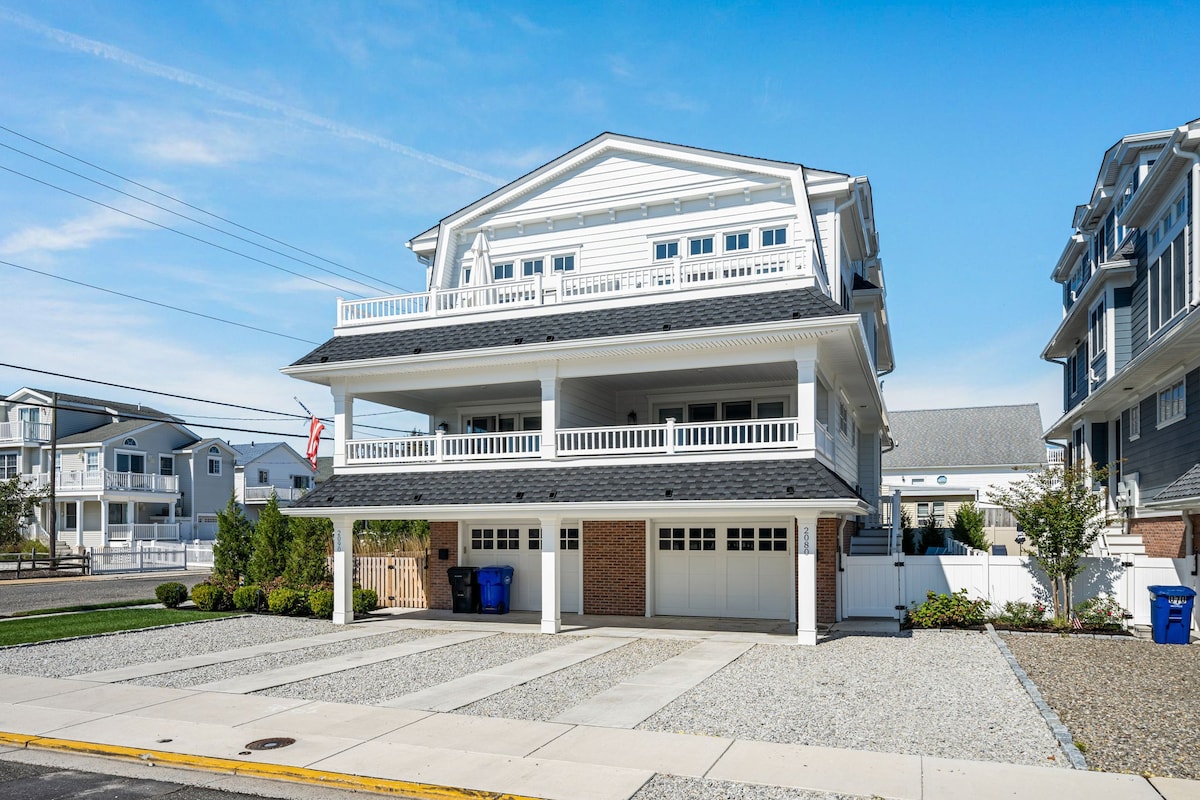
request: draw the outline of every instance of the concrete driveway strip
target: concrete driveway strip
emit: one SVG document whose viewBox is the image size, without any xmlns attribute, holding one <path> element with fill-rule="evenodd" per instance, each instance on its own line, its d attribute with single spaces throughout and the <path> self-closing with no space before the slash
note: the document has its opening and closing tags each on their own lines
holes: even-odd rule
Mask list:
<svg viewBox="0 0 1200 800">
<path fill-rule="evenodd" d="M 734 742 L 728 738 L 646 731 L 580 726 L 575 727 L 532 753 L 533 757 L 604 765 L 616 767 L 651 770 L 658 773 L 702 778 Z"/>
<path fill-rule="evenodd" d="M 917 756 L 738 740 L 726 752 L 706 775 L 708 779 L 778 786 L 856 796 L 895 798 L 899 800 L 922 800 L 921 758 Z M 967 792 L 956 796 L 956 800 L 977 797 Z M 1032 793 L 1023 797 L 1057 797 Z"/>
<path fill-rule="evenodd" d="M 659 664 L 629 680 L 599 694 L 587 701 L 567 710 L 551 721 L 555 722 L 617 728 L 632 728 L 748 651 L 753 645 L 749 643 L 704 641 L 683 653 Z"/>
<path fill-rule="evenodd" d="M 1033 797 L 1061 800 L 1161 800 L 1160 795 L 1149 782 L 1139 776 L 1045 767 L 985 762 L 974 762 L 923 757 L 923 800 L 956 800 L 967 797 L 977 800 L 1004 800 Z"/>
<path fill-rule="evenodd" d="M 241 694 L 246 694 L 329 674 L 497 635 L 496 632 L 464 631 L 419 639 L 385 647 L 351 653 L 326 659 L 287 666 L 200 685 L 192 688 L 197 690 Z"/>
<path fill-rule="evenodd" d="M 468 675 L 381 703 L 382 706 L 435 711 L 450 711 L 551 673 L 556 672 L 635 641 L 631 638 L 591 637 L 486 670 Z"/>
<path fill-rule="evenodd" d="M 373 627 L 351 628 L 347 631 L 308 637 L 302 637 L 161 661 L 136 664 L 114 669 L 93 672 L 72 676 L 76 679 L 111 683 L 148 677 L 171 672 L 204 667 L 257 657 L 270 654 L 314 647 L 389 633 L 396 629 L 392 627 L 381 628 Z"/>
</svg>

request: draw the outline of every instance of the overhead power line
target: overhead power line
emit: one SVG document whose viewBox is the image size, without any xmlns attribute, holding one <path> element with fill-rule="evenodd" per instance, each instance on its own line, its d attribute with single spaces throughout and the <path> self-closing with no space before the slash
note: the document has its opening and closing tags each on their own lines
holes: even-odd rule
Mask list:
<svg viewBox="0 0 1200 800">
<path fill-rule="evenodd" d="M 6 166 L 0 165 L 0 169 L 53 189 L 86 201 L 161 229 L 249 260 L 296 277 L 321 285 L 338 292 L 362 299 L 362 295 L 334 285 L 313 277 L 286 268 L 183 231 L 81 194 Z"/>
<path fill-rule="evenodd" d="M 262 333 L 314 345 L 321 343 L 318 342 L 270 330 L 196 311 L 125 293 L 25 266 L 0 259 L 0 264 L 16 269 L 25 271 L 102 292 L 202 318 Z"/>
<path fill-rule="evenodd" d="M 387 293 L 386 289 L 335 272 L 329 269 L 244 237 L 224 230 L 216 226 L 137 196 L 111 185 L 53 163 L 0 141 L 0 146 L 46 165 L 94 184 L 134 200 L 224 235 L 334 276 L 350 280 L 368 288 Z"/>
<path fill-rule="evenodd" d="M 366 277 L 397 289 L 403 293 L 410 292 L 375 276 L 352 268 L 243 225 L 132 179 L 10 128 L 0 125 L 0 129 L 27 141 L 145 190 L 239 229 L 339 268 Z"/>
</svg>

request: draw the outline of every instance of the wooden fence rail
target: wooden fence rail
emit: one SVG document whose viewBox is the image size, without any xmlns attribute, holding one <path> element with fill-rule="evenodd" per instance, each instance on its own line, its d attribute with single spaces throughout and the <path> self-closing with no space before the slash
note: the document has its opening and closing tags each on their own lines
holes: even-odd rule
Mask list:
<svg viewBox="0 0 1200 800">
<path fill-rule="evenodd" d="M 427 556 L 363 556 L 354 558 L 355 581 L 363 588 L 377 591 L 380 607 L 401 608 L 428 608 L 427 577 Z"/>
</svg>

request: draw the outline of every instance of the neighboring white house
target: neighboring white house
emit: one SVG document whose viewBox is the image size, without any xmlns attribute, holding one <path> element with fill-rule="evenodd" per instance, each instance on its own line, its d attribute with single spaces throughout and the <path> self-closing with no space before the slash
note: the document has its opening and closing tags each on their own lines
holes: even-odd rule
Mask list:
<svg viewBox="0 0 1200 800">
<path fill-rule="evenodd" d="M 289 505 L 304 495 L 313 485 L 313 471 L 307 459 L 285 442 L 252 443 L 246 444 L 236 444 L 230 445 L 237 454 L 235 465 L 235 497 L 244 508 L 246 516 L 253 521 L 257 521 L 259 514 L 273 494 L 281 507 Z"/>
<path fill-rule="evenodd" d="M 215 521 L 215 511 L 227 503 L 233 487 L 233 451 L 219 439 L 200 440 L 177 419 L 153 408 L 61 393 L 57 397 L 57 452 L 55 496 L 58 542 L 77 549 L 143 540 L 176 540 L 193 538 L 203 533 L 205 520 Z M 0 477 L 22 476 L 33 486 L 49 488 L 53 392 L 23 387 L 0 402 Z M 50 525 L 50 501 L 45 502 L 37 523 L 43 531 Z"/>
<path fill-rule="evenodd" d="M 336 621 L 349 620 L 351 525 L 356 518 L 431 520 L 431 604 L 449 609 L 448 566 L 504 564 L 514 565 L 513 608 L 540 610 L 544 632 L 559 631 L 562 612 L 771 618 L 796 622 L 800 642 L 815 643 L 817 625 L 836 621 L 838 540 L 878 503 L 881 443 L 888 424 L 877 375 L 893 366 L 870 183 L 860 176 L 605 133 L 442 220 L 408 244 L 428 270 L 428 292 L 338 303 L 335 336 L 283 372 L 331 388 L 335 416 L 334 475 L 286 511 L 290 514 L 331 517 L 335 526 Z M 427 414 L 430 435 L 369 439 L 353 426 L 358 399 Z"/>
<path fill-rule="evenodd" d="M 931 516 L 940 527 L 949 527 L 957 509 L 963 502 L 972 502 L 985 513 L 986 532 L 991 543 L 1006 546 L 1016 554 L 1015 523 L 1010 514 L 987 500 L 988 490 L 1015 483 L 1046 467 L 1048 456 L 1042 437 L 1040 410 L 1037 404 L 1013 405 L 890 412 L 889 419 L 894 446 L 882 453 L 884 493 L 900 490 L 902 507 L 915 527 L 923 526 Z M 884 524 L 890 523 L 889 508 L 884 506 Z"/>
</svg>

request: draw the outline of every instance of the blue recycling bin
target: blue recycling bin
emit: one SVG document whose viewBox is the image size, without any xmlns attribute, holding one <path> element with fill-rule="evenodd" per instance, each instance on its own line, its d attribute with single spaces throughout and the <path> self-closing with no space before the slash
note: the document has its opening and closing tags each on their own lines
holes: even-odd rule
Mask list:
<svg viewBox="0 0 1200 800">
<path fill-rule="evenodd" d="M 503 614 L 508 613 L 510 606 L 511 585 L 514 573 L 514 567 L 501 565 L 480 568 L 477 576 L 483 613 Z"/>
<path fill-rule="evenodd" d="M 1189 644 L 1195 591 L 1187 587 L 1155 585 L 1147 588 L 1154 596 L 1151 615 L 1153 642 L 1161 644 Z"/>
</svg>

